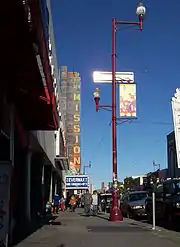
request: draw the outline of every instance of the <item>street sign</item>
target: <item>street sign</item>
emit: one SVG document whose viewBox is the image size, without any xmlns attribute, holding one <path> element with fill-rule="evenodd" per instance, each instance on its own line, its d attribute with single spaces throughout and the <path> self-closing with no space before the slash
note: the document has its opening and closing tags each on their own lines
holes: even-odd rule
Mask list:
<svg viewBox="0 0 180 247">
<path fill-rule="evenodd" d="M 94 71 L 93 74 L 93 79 L 94 83 L 112 83 L 112 72 L 96 71 Z M 134 83 L 134 72 L 116 72 L 116 81 L 120 83 L 120 82 L 125 83 Z"/>
<path fill-rule="evenodd" d="M 89 189 L 89 176 L 85 175 L 80 175 L 68 176 L 69 175 L 65 176 L 65 188 L 68 189 L 82 190 L 83 189 Z"/>
</svg>

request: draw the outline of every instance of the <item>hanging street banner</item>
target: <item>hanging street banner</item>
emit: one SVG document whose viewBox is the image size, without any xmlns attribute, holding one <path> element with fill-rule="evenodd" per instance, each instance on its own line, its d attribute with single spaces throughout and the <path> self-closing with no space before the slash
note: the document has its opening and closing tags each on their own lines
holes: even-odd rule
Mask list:
<svg viewBox="0 0 180 247">
<path fill-rule="evenodd" d="M 136 84 L 132 83 L 134 84 L 128 83 L 130 84 L 124 84 L 124 83 L 119 85 L 119 89 L 120 105 L 120 117 L 135 117 L 137 116 L 136 111 Z"/>
<path fill-rule="evenodd" d="M 89 176 L 85 175 L 80 175 L 68 176 L 68 174 L 65 178 L 65 186 L 66 190 L 69 189 L 81 190 L 84 189 L 89 189 L 90 184 L 89 181 Z"/>
<path fill-rule="evenodd" d="M 94 83 L 112 83 L 112 72 L 96 71 L 94 71 L 93 74 L 93 79 Z M 116 79 L 117 83 L 134 83 L 134 73 L 132 72 L 116 72 Z"/>
<path fill-rule="evenodd" d="M 175 139 L 176 145 L 177 161 L 178 168 L 180 168 L 180 89 L 176 89 L 176 91 L 174 95 L 174 98 L 173 96 L 171 101 L 172 107 L 173 119 L 174 125 Z"/>
</svg>

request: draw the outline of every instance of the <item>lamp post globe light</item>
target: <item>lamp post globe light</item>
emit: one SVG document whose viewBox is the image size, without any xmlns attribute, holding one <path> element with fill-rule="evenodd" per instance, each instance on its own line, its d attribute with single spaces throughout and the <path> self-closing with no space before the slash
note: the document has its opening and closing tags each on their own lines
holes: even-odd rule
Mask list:
<svg viewBox="0 0 180 247">
<path fill-rule="evenodd" d="M 93 94 L 94 99 L 96 107 L 96 110 L 97 112 L 99 107 L 97 106 L 99 106 L 100 94 L 100 89 L 98 88 L 96 88 Z"/>
<path fill-rule="evenodd" d="M 138 3 L 140 4 L 138 5 L 136 10 L 136 14 L 139 18 L 143 18 L 143 20 L 146 13 L 146 9 L 143 5 L 142 3 Z"/>
<path fill-rule="evenodd" d="M 138 26 L 141 31 L 142 31 L 143 27 L 143 23 L 144 17 L 146 13 L 146 9 L 143 5 L 142 3 L 139 3 L 136 10 L 136 14 L 138 17 L 138 21 L 134 22 L 126 21 L 117 21 L 114 17 L 112 20 L 112 104 L 110 105 L 99 105 L 100 97 L 100 89 L 98 88 L 97 87 L 93 94 L 96 107 L 96 111 L 97 111 L 101 108 L 103 109 L 107 108 L 111 108 L 112 114 L 112 158 L 113 182 L 112 203 L 112 208 L 111 208 L 109 220 L 112 221 L 122 221 L 123 219 L 122 214 L 120 210 L 118 200 L 119 202 L 119 194 L 117 186 L 117 139 L 117 134 L 116 130 L 117 124 L 117 120 L 123 120 L 120 118 L 116 117 L 116 86 L 119 82 L 116 81 L 116 34 L 118 29 L 117 28 L 118 25 L 131 25 Z"/>
<path fill-rule="evenodd" d="M 143 28 L 142 27 L 143 22 L 146 12 L 146 8 L 142 5 L 144 4 L 140 3 L 139 4 L 137 7 L 136 11 L 136 15 L 137 15 L 139 19 L 139 24 L 141 32 Z"/>
</svg>

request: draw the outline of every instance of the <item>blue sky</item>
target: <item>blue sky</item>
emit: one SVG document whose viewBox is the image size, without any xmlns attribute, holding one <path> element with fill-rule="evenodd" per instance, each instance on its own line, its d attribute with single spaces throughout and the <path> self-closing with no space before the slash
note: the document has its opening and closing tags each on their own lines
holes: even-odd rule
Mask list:
<svg viewBox="0 0 180 247">
<path fill-rule="evenodd" d="M 147 14 L 144 24 L 144 29 L 142 33 L 135 28 L 118 32 L 117 39 L 117 71 L 134 71 L 137 84 L 137 105 L 138 119 L 132 123 L 126 123 L 119 125 L 117 129 L 118 151 L 118 176 L 121 181 L 125 176 L 138 175 L 153 170 L 152 163 L 154 159 L 163 168 L 167 167 L 166 146 L 166 136 L 173 128 L 171 107 L 170 100 L 175 90 L 179 85 L 180 53 L 180 33 L 179 29 L 180 17 L 179 13 L 180 9 L 180 0 L 174 0 L 172 5 L 169 1 L 163 1 L 145 0 L 143 3 L 147 6 Z M 115 17 L 119 20 L 125 20 L 132 21 L 136 20 L 135 10 L 138 2 L 135 0 L 128 0 L 124 1 L 116 0 L 93 0 L 89 1 L 85 0 L 52 0 L 52 8 L 56 46 L 57 56 L 59 65 L 67 65 L 69 71 L 75 71 L 80 72 L 82 80 L 81 101 L 81 141 L 82 165 L 87 164 L 90 159 L 92 163 L 92 168 L 88 170 L 92 180 L 96 187 L 100 187 L 102 181 L 106 182 L 111 181 L 112 173 L 111 142 L 111 128 L 109 124 L 111 120 L 111 113 L 105 111 L 95 112 L 95 107 L 92 94 L 96 86 L 92 80 L 92 71 L 97 70 L 111 71 L 111 18 Z M 107 104 L 111 102 L 111 85 L 104 84 L 99 86 L 101 90 L 101 103 Z"/>
</svg>

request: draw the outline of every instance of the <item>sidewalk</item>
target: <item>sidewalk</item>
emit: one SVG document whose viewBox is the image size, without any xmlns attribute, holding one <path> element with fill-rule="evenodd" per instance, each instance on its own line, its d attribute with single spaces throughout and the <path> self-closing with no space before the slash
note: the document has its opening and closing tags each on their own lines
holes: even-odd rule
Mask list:
<svg viewBox="0 0 180 247">
<path fill-rule="evenodd" d="M 135 224 L 130 220 L 123 220 L 125 221 L 116 223 L 110 222 L 106 219 L 102 217 L 84 217 L 81 209 L 77 209 L 77 212 L 75 213 L 68 212 L 60 213 L 59 217 L 51 224 L 44 226 L 25 240 L 18 244 L 17 247 L 39 247 L 43 246 L 54 247 L 58 247 L 62 246 L 67 247 L 97 247 L 101 246 L 106 247 L 115 247 L 119 245 L 123 247 L 131 247 L 129 246 L 138 247 L 157 247 L 161 246 L 166 247 L 177 247 L 180 243 L 180 238 L 179 240 L 179 244 L 174 241 L 174 237 L 169 239 L 158 234 L 159 231 L 152 231 L 146 227 Z"/>
</svg>

